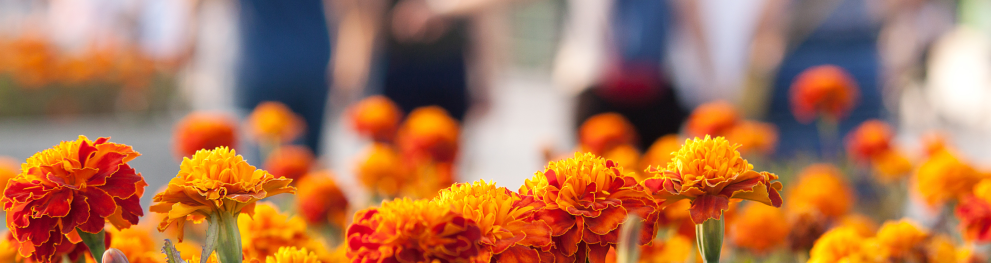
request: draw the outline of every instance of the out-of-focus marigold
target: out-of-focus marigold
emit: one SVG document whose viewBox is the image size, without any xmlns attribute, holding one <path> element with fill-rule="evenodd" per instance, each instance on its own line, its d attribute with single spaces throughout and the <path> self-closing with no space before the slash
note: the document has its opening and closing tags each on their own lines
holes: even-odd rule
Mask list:
<svg viewBox="0 0 991 263">
<path fill-rule="evenodd" d="M 846 140 L 847 153 L 855 160 L 862 162 L 867 163 L 877 156 L 891 149 L 891 143 L 894 133 L 888 124 L 879 120 L 873 119 L 864 122 L 848 134 Z"/>
<path fill-rule="evenodd" d="M 845 227 L 838 227 L 830 230 L 821 236 L 815 243 L 810 252 L 810 257 L 807 263 L 862 262 L 879 263 L 886 262 L 886 256 L 878 253 L 878 248 L 876 242 L 872 242 L 868 237 L 861 236 L 856 229 Z"/>
<path fill-rule="evenodd" d="M 839 67 L 831 65 L 823 65 L 807 69 L 797 76 L 790 89 L 790 96 L 792 111 L 798 121 L 805 123 L 810 123 L 820 115 L 833 121 L 837 121 L 845 117 L 854 107 L 859 96 L 859 89 L 855 81 L 846 71 Z"/>
<path fill-rule="evenodd" d="M 703 104 L 695 108 L 689 117 L 686 124 L 685 130 L 688 136 L 698 137 L 705 136 L 722 136 L 740 121 L 740 115 L 734 105 L 726 101 L 716 101 Z"/>
<path fill-rule="evenodd" d="M 41 262 L 50 262 L 57 251 L 63 251 L 82 240 L 77 230 L 95 234 L 102 231 L 107 221 L 116 227 L 122 229 L 138 223 L 138 218 L 144 214 L 139 201 L 147 185 L 141 175 L 126 163 L 141 155 L 127 145 L 108 142 L 109 138 L 100 138 L 92 142 L 83 135 L 74 141 L 64 141 L 58 145 L 35 154 L 22 165 L 22 172 L 8 182 L 1 201 L 7 214 L 7 226 L 21 244 L 20 254 Z"/>
<path fill-rule="evenodd" d="M 449 116 L 445 109 L 435 106 L 416 108 L 409 115 L 398 131 L 397 144 L 405 156 L 414 159 L 428 159 L 439 162 L 451 162 L 455 159 L 459 146 L 459 137 L 460 129 L 458 121 Z"/>
<path fill-rule="evenodd" d="M 898 261 L 913 257 L 912 253 L 919 247 L 929 238 L 929 234 L 914 223 L 903 219 L 904 220 L 886 222 L 881 226 L 876 235 L 877 242 L 882 250 L 878 254 L 886 255 Z"/>
<path fill-rule="evenodd" d="M 745 207 L 735 219 L 729 227 L 728 231 L 730 239 L 739 247 L 745 248 L 757 253 L 766 253 L 784 243 L 789 233 L 788 223 L 783 212 L 779 209 L 763 205 L 752 204 Z"/>
<path fill-rule="evenodd" d="M 188 157 L 193 155 L 197 151 L 203 149 L 212 149 L 222 146 L 233 148 L 236 146 L 237 138 L 236 123 L 234 119 L 226 115 L 217 113 L 195 112 L 188 115 L 178 122 L 175 129 L 175 147 L 176 153 L 182 157 Z"/>
<path fill-rule="evenodd" d="M 306 176 L 297 183 L 297 196 L 295 205 L 301 216 L 311 225 L 321 225 L 328 224 L 343 230 L 348 214 L 349 205 L 348 200 L 335 181 L 333 174 L 329 171 L 319 171 Z"/>
<path fill-rule="evenodd" d="M 676 153 L 665 169 L 661 167 L 652 167 L 647 170 L 654 176 L 643 181 L 643 185 L 653 193 L 655 198 L 667 203 L 683 199 L 693 200 L 690 210 L 692 220 L 699 225 L 709 218 L 720 219 L 723 211 L 729 209 L 729 199 L 734 198 L 756 201 L 779 208 L 782 202 L 779 192 L 782 186 L 775 174 L 767 172 L 755 172 L 753 166 L 740 156 L 738 145 L 732 145 L 722 137 L 711 138 L 707 136 L 703 139 L 689 139 Z"/>
<path fill-rule="evenodd" d="M 388 142 L 393 140 L 403 114 L 397 105 L 387 98 L 381 95 L 377 95 L 363 99 L 348 110 L 351 121 L 352 128 L 359 134 L 380 142 Z"/>
<path fill-rule="evenodd" d="M 175 222 L 178 229 L 179 241 L 183 239 L 183 229 L 187 220 L 201 222 L 215 212 L 230 213 L 235 216 L 242 212 L 253 215 L 256 201 L 277 194 L 295 192 L 295 188 L 288 185 L 293 180 L 282 177 L 278 178 L 249 164 L 233 150 L 225 147 L 219 147 L 212 150 L 200 150 L 190 158 L 184 157 L 177 175 L 169 183 L 166 189 L 153 198 L 154 203 L 150 208 L 151 212 L 167 214 L 157 228 L 162 232 Z"/>
<path fill-rule="evenodd" d="M 645 225 L 639 239 L 639 244 L 645 244 L 651 241 L 657 232 L 656 223 L 658 215 L 656 204 L 649 194 L 638 184 L 631 172 L 624 172 L 622 168 L 613 162 L 589 153 L 576 153 L 574 158 L 549 163 L 544 171 L 537 172 L 534 177 L 527 179 L 518 192 L 523 195 L 531 195 L 546 205 L 536 216 L 551 227 L 554 244 L 543 249 L 557 257 L 556 262 L 603 262 L 609 249 L 617 243 L 619 229 L 628 215 L 633 214 L 643 219 Z"/>
<path fill-rule="evenodd" d="M 285 145 L 279 147 L 269 155 L 263 166 L 268 172 L 277 177 L 283 177 L 294 180 L 299 180 L 309 172 L 315 161 L 314 153 L 307 146 L 293 145 Z"/>
<path fill-rule="evenodd" d="M 620 114 L 611 112 L 594 115 L 583 122 L 579 130 L 579 141 L 581 149 L 601 156 L 616 146 L 632 144 L 636 139 L 636 134 L 631 123 Z"/>
<path fill-rule="evenodd" d="M 971 166 L 958 158 L 950 151 L 942 151 L 933 155 L 920 165 L 915 174 L 915 188 L 922 197 L 926 201 L 931 205 L 938 205 L 951 200 L 956 200 L 968 196 L 972 193 L 974 185 L 988 176 L 977 171 Z"/>
<path fill-rule="evenodd" d="M 635 178 L 639 180 L 643 179 L 643 174 L 635 171 L 638 171 L 640 166 L 639 162 L 640 156 L 640 152 L 633 145 L 626 144 L 611 148 L 601 156 L 607 159 L 612 160 L 624 168 L 624 170 L 637 172 L 635 173 Z"/>
<path fill-rule="evenodd" d="M 726 139 L 733 142 L 741 144 L 739 151 L 744 154 L 755 154 L 768 155 L 773 153 L 777 145 L 778 135 L 777 129 L 773 124 L 754 121 L 743 121 L 729 129 L 726 133 Z"/>
<path fill-rule="evenodd" d="M 991 241 L 991 179 L 984 179 L 974 186 L 974 195 L 966 197 L 956 208 L 956 214 L 960 221 L 960 226 L 963 237 L 967 240 L 982 242 L 987 242 Z"/>
<path fill-rule="evenodd" d="M 19 174 L 20 168 L 18 165 L 18 162 L 13 159 L 8 157 L 0 156 L 0 194 L 5 189 L 9 180 L 10 179 L 15 177 Z"/>
<path fill-rule="evenodd" d="M 362 155 L 364 159 L 360 159 L 355 172 L 359 182 L 373 193 L 387 197 L 395 197 L 399 195 L 403 185 L 409 183 L 411 174 L 410 170 L 405 163 L 398 151 L 390 145 L 382 143 L 374 143 L 367 148 Z"/>
<path fill-rule="evenodd" d="M 133 227 L 135 228 L 124 229 L 118 231 L 112 228 L 107 229 L 112 237 L 111 242 L 109 247 L 115 248 L 121 251 L 126 256 L 130 263 L 159 263 L 164 256 L 161 252 L 161 248 L 157 247 L 152 235 L 148 230 L 141 227 Z"/>
<path fill-rule="evenodd" d="M 863 236 L 872 236 L 877 231 L 878 227 L 877 223 L 872 219 L 864 215 L 860 214 L 849 214 L 839 219 L 838 226 L 848 227 L 857 230 L 857 232 Z"/>
<path fill-rule="evenodd" d="M 462 263 L 471 262 L 482 251 L 477 241 L 483 237 L 478 225 L 472 220 L 465 218 L 450 206 L 427 200 L 413 200 L 404 198 L 383 202 L 380 207 L 375 207 L 359 211 L 355 214 L 353 222 L 346 231 L 347 256 L 355 262 L 442 262 Z"/>
<path fill-rule="evenodd" d="M 640 164 L 639 171 L 643 171 L 653 165 L 660 166 L 666 166 L 668 162 L 672 159 L 674 152 L 678 151 L 681 145 L 681 141 L 677 134 L 668 134 L 657 139 L 643 155 L 640 160 Z"/>
<path fill-rule="evenodd" d="M 9 232 L 3 232 L 0 236 L 0 261 L 5 262 L 21 262 L 23 258 L 18 253 L 19 244 Z"/>
<path fill-rule="evenodd" d="M 309 251 L 305 248 L 287 247 L 281 247 L 275 254 L 271 256 L 267 256 L 265 259 L 265 263 L 319 263 L 321 262 L 313 251 Z"/>
<path fill-rule="evenodd" d="M 690 257 L 697 253 L 694 247 L 693 241 L 688 237 L 681 235 L 673 235 L 670 239 L 664 240 L 655 239 L 650 245 L 643 246 L 639 262 L 642 263 L 666 263 L 687 262 Z"/>
<path fill-rule="evenodd" d="M 256 206 L 254 217 L 243 214 L 237 218 L 237 222 L 240 233 L 244 258 L 255 258 L 260 259 L 275 255 L 281 247 L 293 246 L 308 249 L 322 259 L 330 255 L 322 241 L 310 235 L 305 222 L 302 218 L 281 213 L 272 203 L 262 202 Z"/>
<path fill-rule="evenodd" d="M 291 141 L 301 136 L 305 129 L 306 124 L 304 120 L 283 103 L 270 101 L 259 103 L 248 118 L 247 123 L 249 133 L 256 138 L 273 143 L 279 143 Z"/>
<path fill-rule="evenodd" d="M 544 221 L 534 220 L 535 213 L 545 205 L 537 201 L 531 196 L 520 195 L 503 187 L 496 187 L 495 183 L 488 183 L 484 181 L 478 181 L 473 183 L 459 183 L 440 191 L 439 196 L 433 199 L 440 204 L 451 206 L 455 212 L 459 212 L 466 218 L 475 221 L 479 226 L 482 236 L 477 242 L 481 245 L 482 249 L 477 262 L 540 262 L 539 252 L 537 248 L 551 245 L 551 229 Z"/>
<path fill-rule="evenodd" d="M 800 172 L 799 178 L 797 184 L 789 190 L 787 195 L 789 201 L 788 206 L 790 210 L 794 210 L 806 207 L 813 209 L 826 216 L 832 218 L 837 218 L 848 213 L 852 207 L 855 200 L 854 192 L 849 183 L 844 179 L 841 171 L 833 165 L 824 163 L 822 164 L 814 164 L 809 166 Z"/>
</svg>

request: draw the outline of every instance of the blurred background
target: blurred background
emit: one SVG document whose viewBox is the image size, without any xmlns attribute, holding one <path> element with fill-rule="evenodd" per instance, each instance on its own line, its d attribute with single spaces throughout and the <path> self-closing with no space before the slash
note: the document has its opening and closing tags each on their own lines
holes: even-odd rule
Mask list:
<svg viewBox="0 0 991 263">
<path fill-rule="evenodd" d="M 462 124 L 456 181 L 493 180 L 513 189 L 544 166 L 549 157 L 576 148 L 577 127 L 587 118 L 601 112 L 618 112 L 630 120 L 639 135 L 637 149 L 643 151 L 662 135 L 680 132 L 689 113 L 703 103 L 722 100 L 734 105 L 744 117 L 776 125 L 778 133 L 778 148 L 768 159 L 805 158 L 838 146 L 821 143 L 819 126 L 799 122 L 793 114 L 788 91 L 800 72 L 824 64 L 844 68 L 859 89 L 855 107 L 835 126 L 841 136 L 867 119 L 884 119 L 896 129 L 896 144 L 907 149 L 918 148 L 921 134 L 935 129 L 949 135 L 949 143 L 977 162 L 991 161 L 991 86 L 991 0 L 697 0 L 161 0 L 0 0 L 0 154 L 21 162 L 34 153 L 78 136 L 112 137 L 114 142 L 129 144 L 144 155 L 131 162 L 155 190 L 177 174 L 182 154 L 176 154 L 174 132 L 178 121 L 193 111 L 216 111 L 243 120 L 262 101 L 281 101 L 306 121 L 305 133 L 296 143 L 308 146 L 318 157 L 318 166 L 331 169 L 348 196 L 362 196 L 354 175 L 356 158 L 370 140 L 355 133 L 345 115 L 350 105 L 370 95 L 385 95 L 407 114 L 419 106 L 438 105 Z M 242 139 L 236 148 L 254 164 L 262 163 L 257 145 Z M 145 195 L 143 205 L 148 206 L 152 195 Z"/>
</svg>

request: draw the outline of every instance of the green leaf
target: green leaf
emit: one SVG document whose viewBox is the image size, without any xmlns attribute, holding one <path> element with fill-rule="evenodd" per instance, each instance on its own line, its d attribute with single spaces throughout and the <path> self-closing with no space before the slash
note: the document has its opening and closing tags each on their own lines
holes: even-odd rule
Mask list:
<svg viewBox="0 0 991 263">
<path fill-rule="evenodd" d="M 82 231 L 77 228 L 77 233 L 81 238 L 83 242 L 89 249 L 94 259 L 98 262 L 102 262 L 102 258 L 104 253 L 106 249 L 105 244 L 105 230 L 101 230 L 100 232 L 94 234 Z"/>
<path fill-rule="evenodd" d="M 165 243 L 161 251 L 166 255 L 167 259 L 166 263 L 187 263 L 182 259 L 180 254 L 173 244 L 169 239 L 165 239 Z"/>
</svg>

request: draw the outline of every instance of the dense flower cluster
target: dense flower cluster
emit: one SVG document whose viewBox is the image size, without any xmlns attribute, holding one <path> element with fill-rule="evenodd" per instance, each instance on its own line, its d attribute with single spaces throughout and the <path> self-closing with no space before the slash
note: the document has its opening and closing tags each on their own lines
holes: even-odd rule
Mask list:
<svg viewBox="0 0 991 263">
<path fill-rule="evenodd" d="M 474 221 L 466 218 L 449 206 L 427 200 L 413 200 L 405 198 L 383 202 L 381 206 L 362 210 L 355 214 L 354 221 L 345 234 L 347 247 L 347 255 L 355 262 L 471 262 L 482 250 L 478 242 L 482 237 L 481 231 Z"/>
</svg>

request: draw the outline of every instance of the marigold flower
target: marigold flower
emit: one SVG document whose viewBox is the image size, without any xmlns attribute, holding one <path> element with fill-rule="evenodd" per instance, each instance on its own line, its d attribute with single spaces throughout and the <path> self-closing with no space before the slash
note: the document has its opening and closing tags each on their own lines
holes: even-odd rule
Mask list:
<svg viewBox="0 0 991 263">
<path fill-rule="evenodd" d="M 399 195 L 402 186 L 406 184 L 410 181 L 411 173 L 407 167 L 399 153 L 391 145 L 380 143 L 374 143 L 367 148 L 362 155 L 365 156 L 356 166 L 355 174 L 358 178 L 358 181 L 374 194 L 382 195 L 388 197 L 395 197 Z"/>
<path fill-rule="evenodd" d="M 301 216 L 311 225 L 319 225 L 326 224 L 343 229 L 347 218 L 349 206 L 348 200 L 335 181 L 333 174 L 329 171 L 319 171 L 306 176 L 297 183 L 297 196 L 295 205 Z"/>
<path fill-rule="evenodd" d="M 5 262 L 20 262 L 22 259 L 18 252 L 19 244 L 9 232 L 3 232 L 0 236 L 0 261 Z"/>
<path fill-rule="evenodd" d="M 956 214 L 960 221 L 960 225 L 962 234 L 965 239 L 974 241 L 985 242 L 991 241 L 991 179 L 984 179 L 974 186 L 974 195 L 964 198 L 956 208 Z"/>
<path fill-rule="evenodd" d="M 111 228 L 106 229 L 113 236 L 109 247 L 116 248 L 125 255 L 130 263 L 159 263 L 163 257 L 161 252 L 161 248 L 157 246 L 149 231 L 140 227 L 129 228 L 131 229 L 116 230 Z"/>
<path fill-rule="evenodd" d="M 304 131 L 306 124 L 304 120 L 293 112 L 289 107 L 282 103 L 273 101 L 259 103 L 249 116 L 247 120 L 248 129 L 251 135 L 258 138 L 272 142 L 279 143 L 291 141 L 301 136 Z"/>
<path fill-rule="evenodd" d="M 626 170 L 631 171 L 638 171 L 639 166 L 640 152 L 632 145 L 625 144 L 614 147 L 606 152 L 601 156 L 607 159 L 612 160 L 621 166 Z M 640 180 L 644 177 L 638 172 L 634 174 L 636 179 Z"/>
<path fill-rule="evenodd" d="M 471 262 L 482 250 L 476 241 L 482 239 L 482 233 L 475 222 L 462 216 L 450 206 L 427 200 L 413 200 L 404 198 L 383 202 L 380 207 L 375 207 L 359 211 L 355 214 L 353 222 L 346 231 L 347 255 L 355 262 Z"/>
<path fill-rule="evenodd" d="M 745 248 L 760 254 L 766 253 L 772 249 L 784 243 L 790 231 L 784 213 L 779 209 L 763 205 L 752 204 L 745 207 L 729 227 L 728 231 L 731 240 L 739 247 Z"/>
<path fill-rule="evenodd" d="M 655 239 L 650 245 L 643 245 L 639 262 L 642 263 L 664 263 L 687 262 L 689 258 L 696 253 L 692 239 L 682 235 L 675 235 L 666 240 Z"/>
<path fill-rule="evenodd" d="M 726 139 L 737 143 L 741 144 L 739 151 L 744 154 L 752 153 L 768 155 L 773 153 L 777 145 L 778 135 L 777 128 L 772 124 L 753 121 L 743 121 L 729 129 L 726 133 Z"/>
<path fill-rule="evenodd" d="M 440 191 L 439 196 L 433 199 L 439 204 L 451 206 L 455 212 L 459 212 L 467 219 L 473 220 L 477 223 L 482 235 L 478 242 L 482 249 L 478 258 L 479 262 L 499 262 L 503 260 L 515 262 L 540 262 L 539 252 L 536 248 L 551 245 L 551 229 L 544 221 L 534 220 L 534 214 L 545 205 L 530 196 L 521 195 L 502 187 L 496 187 L 495 183 L 488 183 L 484 181 L 478 181 L 470 184 L 460 183 Z"/>
<path fill-rule="evenodd" d="M 351 121 L 351 126 L 358 134 L 369 137 L 376 141 L 387 142 L 393 140 L 403 114 L 397 105 L 387 98 L 380 95 L 376 95 L 364 99 L 351 107 L 348 111 Z"/>
<path fill-rule="evenodd" d="M 24 257 L 31 256 L 35 261 L 50 262 L 57 251 L 62 251 L 73 244 L 82 241 L 76 229 L 92 234 L 99 233 L 108 221 L 118 228 L 127 228 L 136 223 L 143 212 L 139 202 L 146 184 L 142 176 L 126 163 L 141 155 L 127 145 L 108 142 L 109 138 L 100 138 L 92 142 L 83 135 L 74 141 L 64 141 L 58 145 L 35 154 L 22 165 L 22 173 L 8 181 L 1 201 L 7 214 L 7 226 L 21 245 L 20 252 Z"/>
<path fill-rule="evenodd" d="M 309 172 L 315 161 L 314 153 L 307 146 L 293 145 L 285 145 L 279 147 L 270 154 L 264 164 L 265 170 L 277 177 L 284 177 L 293 180 L 299 180 Z"/>
<path fill-rule="evenodd" d="M 237 222 L 240 233 L 244 257 L 260 259 L 276 255 L 280 248 L 292 246 L 308 249 L 321 258 L 329 257 L 329 253 L 322 241 L 311 235 L 303 218 L 282 213 L 271 203 L 261 202 L 255 207 L 255 216 L 242 215 L 238 217 Z"/>
<path fill-rule="evenodd" d="M 855 200 L 854 192 L 849 183 L 844 179 L 841 171 L 833 165 L 824 163 L 822 164 L 814 164 L 809 166 L 800 172 L 799 179 L 795 186 L 789 190 L 787 194 L 789 202 L 788 207 L 792 210 L 798 209 L 803 206 L 806 206 L 817 211 L 822 214 L 831 218 L 837 218 L 848 213 L 852 207 Z"/>
<path fill-rule="evenodd" d="M 878 179 L 882 182 L 891 182 L 896 181 L 908 175 L 911 171 L 913 167 L 911 162 L 905 155 L 893 150 L 882 153 L 873 159 L 873 169 Z"/>
<path fill-rule="evenodd" d="M 902 220 L 885 222 L 878 231 L 876 237 L 878 243 L 883 251 L 880 253 L 896 259 L 903 259 L 912 256 L 913 250 L 922 245 L 925 240 L 929 238 L 929 234 L 925 231 L 921 229 L 914 223 L 904 219 Z"/>
<path fill-rule="evenodd" d="M 617 242 L 619 228 L 630 213 L 643 218 L 645 225 L 639 240 L 640 244 L 645 244 L 651 241 L 656 234 L 657 206 L 651 196 L 638 185 L 631 172 L 624 172 L 622 168 L 612 161 L 587 153 L 576 153 L 574 158 L 549 163 L 545 169 L 526 181 L 518 192 L 523 195 L 531 195 L 546 205 L 539 211 L 537 217 L 545 222 L 551 227 L 554 244 L 543 249 L 558 257 L 555 261 L 572 262 L 603 262 L 610 247 L 614 247 Z"/>
<path fill-rule="evenodd" d="M 640 160 L 640 167 L 637 171 L 644 171 L 652 165 L 661 166 L 666 166 L 668 162 L 672 159 L 674 152 L 678 151 L 681 145 L 681 141 L 677 134 L 668 134 L 657 139 L 643 155 Z"/>
<path fill-rule="evenodd" d="M 402 195 L 417 198 L 431 198 L 436 197 L 439 191 L 449 186 L 455 182 L 455 177 L 454 172 L 455 168 L 452 163 L 444 162 L 439 162 L 425 161 L 421 160 L 412 165 L 412 169 L 411 182 L 403 186 L 401 191 Z"/>
<path fill-rule="evenodd" d="M 779 191 L 783 188 L 776 175 L 768 172 L 755 172 L 753 166 L 741 157 L 737 149 L 739 145 L 732 145 L 722 137 L 711 138 L 707 136 L 703 139 L 686 140 L 685 144 L 678 150 L 666 169 L 659 167 L 652 167 L 647 170 L 654 176 L 643 181 L 643 185 L 658 199 L 666 203 L 682 199 L 692 200 L 690 211 L 692 219 L 697 225 L 710 218 L 720 219 L 722 211 L 728 209 L 730 199 L 735 198 L 755 201 L 780 208 L 782 200 Z"/>
<path fill-rule="evenodd" d="M 688 118 L 685 128 L 686 134 L 695 137 L 711 135 L 712 136 L 722 136 L 740 121 L 740 115 L 734 105 L 724 101 L 716 101 L 703 104 L 695 108 Z"/>
<path fill-rule="evenodd" d="M 226 115 L 216 113 L 198 112 L 194 112 L 180 120 L 175 129 L 175 138 L 176 152 L 183 157 L 188 157 L 193 155 L 197 151 L 203 149 L 212 149 L 222 146 L 233 148 L 236 146 L 237 140 L 236 121 L 230 117 Z"/>
<path fill-rule="evenodd" d="M 610 112 L 595 115 L 585 120 L 579 129 L 579 143 L 583 150 L 599 155 L 601 155 L 615 147 L 634 143 L 637 135 L 632 125 L 626 118 L 619 114 Z"/>
<path fill-rule="evenodd" d="M 792 112 L 799 121 L 805 123 L 810 123 L 819 115 L 834 120 L 842 119 L 853 109 L 859 96 L 859 89 L 854 79 L 842 68 L 831 65 L 823 65 L 807 69 L 797 76 L 790 89 Z"/>
<path fill-rule="evenodd" d="M 785 209 L 788 214 L 790 232 L 788 236 L 788 242 L 790 250 L 803 252 L 809 250 L 815 243 L 826 231 L 829 223 L 826 217 L 816 210 L 809 206 L 804 206 L 800 207 Z M 867 233 L 867 235 L 874 235 L 873 231 Z M 789 198 L 789 203 L 792 201 Z"/>
<path fill-rule="evenodd" d="M 307 251 L 307 248 L 286 247 L 282 247 L 272 256 L 267 256 L 264 263 L 320 263 L 321 261 L 317 258 L 316 254 L 311 251 Z"/>
<path fill-rule="evenodd" d="M 398 131 L 397 144 L 404 155 L 416 160 L 425 158 L 439 162 L 452 162 L 458 150 L 460 129 L 458 121 L 449 116 L 445 110 L 436 106 L 418 108 L 412 111 Z"/>
<path fill-rule="evenodd" d="M 922 164 L 918 168 L 915 175 L 915 190 L 931 205 L 941 204 L 944 202 L 965 197 L 972 193 L 974 185 L 984 178 L 988 178 L 988 176 L 980 173 L 971 166 L 957 158 L 954 154 L 949 151 L 943 151 L 933 155 Z"/>
<path fill-rule="evenodd" d="M 945 134 L 940 132 L 928 132 L 921 137 L 921 143 L 924 155 L 927 157 L 931 156 L 938 152 L 944 151 L 950 149 L 949 143 L 947 138 Z"/>
<path fill-rule="evenodd" d="M 837 227 L 823 234 L 815 243 L 810 252 L 810 256 L 808 263 L 856 262 L 872 262 L 877 263 L 886 262 L 886 256 L 878 254 L 875 244 L 866 237 L 860 235 L 855 229 L 844 227 Z"/>
<path fill-rule="evenodd" d="M 872 219 L 866 216 L 859 214 L 849 214 L 839 219 L 838 226 L 848 227 L 857 230 L 857 232 L 863 236 L 872 236 L 877 231 L 878 227 L 877 223 Z"/>
<path fill-rule="evenodd" d="M 256 201 L 277 194 L 295 192 L 295 188 L 288 185 L 293 181 L 282 177 L 278 178 L 249 164 L 233 150 L 225 147 L 219 147 L 212 150 L 200 150 L 190 158 L 184 157 L 177 175 L 169 183 L 166 189 L 153 198 L 154 203 L 150 208 L 151 212 L 168 214 L 158 226 L 158 231 L 164 231 L 174 222 L 179 230 L 178 238 L 181 243 L 183 236 L 183 229 L 187 219 L 198 223 L 214 213 L 229 213 L 235 216 L 242 212 L 253 215 Z"/>
<path fill-rule="evenodd" d="M 695 239 L 695 224 L 691 219 L 689 210 L 691 206 L 690 200 L 679 200 L 667 205 L 659 212 L 658 224 L 662 226 L 674 229 L 677 234 L 688 237 L 693 240 Z"/>
<path fill-rule="evenodd" d="M 6 188 L 7 184 L 10 179 L 16 177 L 20 171 L 20 167 L 18 166 L 18 162 L 13 159 L 8 157 L 0 156 L 0 193 Z"/>
<path fill-rule="evenodd" d="M 846 141 L 848 153 L 853 159 L 863 164 L 868 164 L 872 165 L 879 179 L 884 182 L 890 182 L 899 179 L 910 172 L 912 168 L 912 164 L 905 156 L 894 149 L 891 145 L 891 141 L 894 133 L 890 127 L 884 122 L 877 120 L 868 120 L 863 123 L 848 135 Z"/>
</svg>

